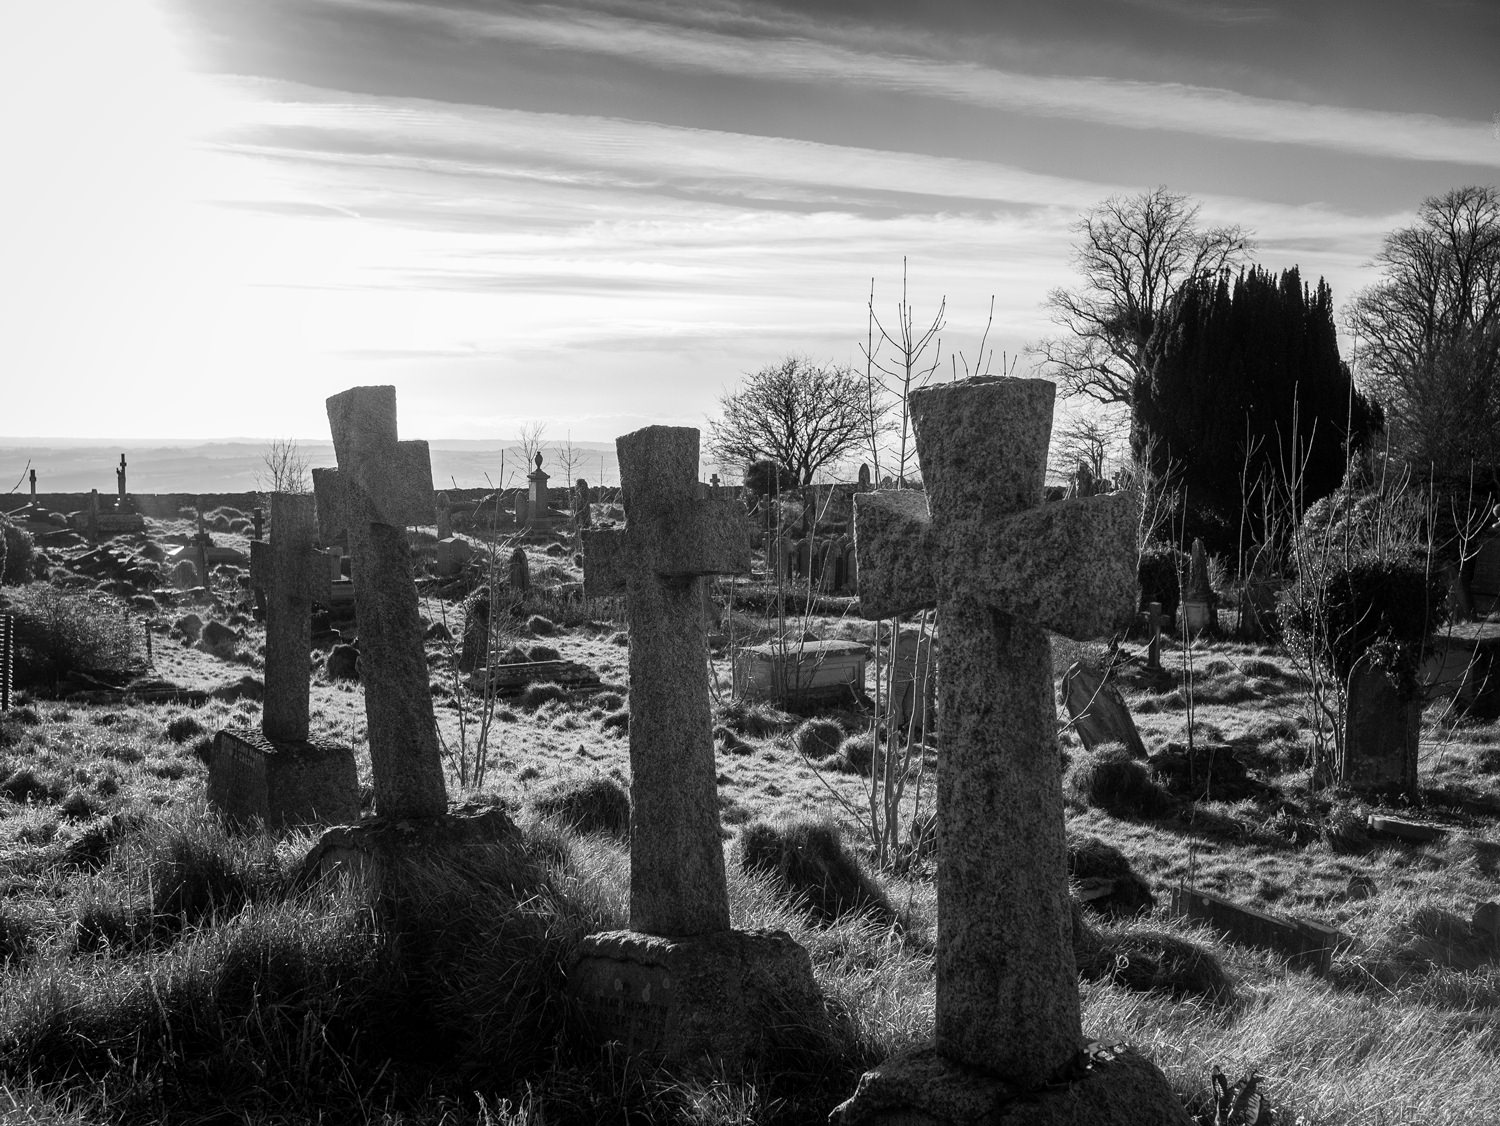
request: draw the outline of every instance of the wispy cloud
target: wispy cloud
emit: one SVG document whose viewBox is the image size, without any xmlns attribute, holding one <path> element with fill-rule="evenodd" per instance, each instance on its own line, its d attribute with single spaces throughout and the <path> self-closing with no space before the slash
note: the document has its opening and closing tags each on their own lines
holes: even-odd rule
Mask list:
<svg viewBox="0 0 1500 1126">
<path fill-rule="evenodd" d="M 330 0 L 342 6 L 439 27 L 453 35 L 501 40 L 543 49 L 574 51 L 626 59 L 659 68 L 762 80 L 859 87 L 946 100 L 984 108 L 1080 120 L 1127 129 L 1167 130 L 1243 142 L 1299 145 L 1381 157 L 1500 167 L 1500 148 L 1490 143 L 1487 122 L 1272 99 L 1195 85 L 1025 74 L 960 61 L 854 50 L 830 42 L 799 38 L 741 37 L 689 27 L 549 8 L 488 13 L 417 4 L 402 0 Z"/>
</svg>

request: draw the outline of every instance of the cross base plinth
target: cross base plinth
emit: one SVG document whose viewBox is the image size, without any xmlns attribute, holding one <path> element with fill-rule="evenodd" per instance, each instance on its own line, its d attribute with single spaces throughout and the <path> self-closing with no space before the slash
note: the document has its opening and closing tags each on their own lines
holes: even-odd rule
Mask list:
<svg viewBox="0 0 1500 1126">
<path fill-rule="evenodd" d="M 348 747 L 297 740 L 270 739 L 260 732 L 223 730 L 216 734 L 209 758 L 207 795 L 210 806 L 234 823 L 243 825 L 258 821 L 275 828 L 313 824 L 336 824 L 358 820 L 360 812 L 359 788 L 353 752 Z"/>
<path fill-rule="evenodd" d="M 1026 1091 L 1022 1086 L 951 1061 L 929 1047 L 895 1057 L 863 1075 L 853 1096 L 831 1112 L 832 1126 L 1146 1126 L 1191 1126 L 1191 1120 L 1159 1069 L 1152 1062 L 1124 1048 L 1057 1082 Z"/>
<path fill-rule="evenodd" d="M 601 932 L 585 938 L 569 969 L 567 991 L 576 1003 L 585 1034 L 599 1043 L 620 1042 L 627 1053 L 688 1070 L 700 1066 L 715 1074 L 740 1071 L 763 1061 L 772 1044 L 768 1031 L 815 1027 L 823 1012 L 808 953 L 785 932 L 774 930 L 724 930 L 701 935 L 669 938 L 632 931 Z"/>
<path fill-rule="evenodd" d="M 496 850 L 515 852 L 522 848 L 521 832 L 501 807 L 475 802 L 449 804 L 441 816 L 418 818 L 373 817 L 338 825 L 324 831 L 302 860 L 297 885 L 357 878 L 377 890 L 385 890 L 414 867 L 450 864 L 471 872 L 484 862 L 484 853 Z"/>
</svg>

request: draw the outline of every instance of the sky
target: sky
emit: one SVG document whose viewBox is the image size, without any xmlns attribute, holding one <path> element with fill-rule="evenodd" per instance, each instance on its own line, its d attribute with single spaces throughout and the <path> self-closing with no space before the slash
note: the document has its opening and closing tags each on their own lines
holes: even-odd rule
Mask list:
<svg viewBox="0 0 1500 1126">
<path fill-rule="evenodd" d="M 7 171 L 0 185 L 0 435 L 105 438 L 328 437 L 324 398 L 355 384 L 396 384 L 402 436 L 513 441 L 522 424 L 542 422 L 551 438 L 604 441 L 648 423 L 701 426 L 746 374 L 791 354 L 861 367 L 869 304 L 893 323 L 904 279 L 919 325 L 947 298 L 939 371 L 1033 372 L 1028 347 L 1053 331 L 1043 303 L 1050 289 L 1075 285 L 1072 225 L 1103 198 L 1166 186 L 1199 202 L 1202 222 L 1251 228 L 1261 265 L 1328 279 L 1340 304 L 1378 276 L 1370 261 L 1388 232 L 1411 221 L 1423 198 L 1466 184 L 1500 183 L 1500 4 L 1490 0 L 1054 0 L 902 0 L 507 3 L 502 0 L 53 0 L 9 7 L 0 26 L 0 117 Z"/>
</svg>

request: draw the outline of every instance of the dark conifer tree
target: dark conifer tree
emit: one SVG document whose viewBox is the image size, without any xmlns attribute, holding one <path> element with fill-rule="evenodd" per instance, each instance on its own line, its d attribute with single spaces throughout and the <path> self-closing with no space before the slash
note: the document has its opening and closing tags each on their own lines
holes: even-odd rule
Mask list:
<svg viewBox="0 0 1500 1126">
<path fill-rule="evenodd" d="M 1132 451 L 1158 475 L 1170 474 L 1186 491 L 1188 516 L 1184 537 L 1202 536 L 1209 551 L 1235 559 L 1239 548 L 1262 540 L 1263 496 L 1300 477 L 1302 505 L 1310 505 L 1340 484 L 1349 451 L 1363 446 L 1381 425 L 1381 412 L 1354 389 L 1350 371 L 1339 357 L 1330 288 L 1321 278 L 1314 289 L 1304 285 L 1295 266 L 1277 276 L 1256 266 L 1230 281 L 1227 274 L 1188 283 L 1178 293 L 1149 342 L 1150 368 L 1134 400 Z"/>
</svg>

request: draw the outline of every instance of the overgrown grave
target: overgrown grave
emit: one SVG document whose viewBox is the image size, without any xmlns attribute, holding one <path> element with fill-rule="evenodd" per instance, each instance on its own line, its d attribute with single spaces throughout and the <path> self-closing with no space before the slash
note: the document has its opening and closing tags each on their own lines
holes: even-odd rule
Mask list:
<svg viewBox="0 0 1500 1126">
<path fill-rule="evenodd" d="M 631 819 L 630 929 L 590 935 L 569 968 L 569 988 L 595 1037 L 670 1063 L 736 1071 L 763 1056 L 769 1033 L 782 1025 L 815 1020 L 819 1009 L 809 955 L 784 932 L 732 930 L 719 815 L 701 587 L 707 575 L 746 572 L 750 561 L 739 504 L 701 496 L 697 479 L 699 432 L 691 428 L 652 426 L 618 438 L 617 449 L 626 509 L 625 528 L 584 533 L 585 584 L 591 595 L 624 594 L 629 637 Z"/>
<path fill-rule="evenodd" d="M 265 691 L 260 732 L 226 729 L 216 733 L 208 763 L 208 801 L 233 823 L 260 822 L 273 826 L 352 822 L 359 818 L 359 791 L 353 751 L 345 746 L 310 742 L 310 669 L 312 604 L 327 587 L 325 558 L 314 546 L 314 497 L 279 493 L 271 498 L 271 541 L 252 543 L 252 578 L 266 593 Z"/>
<path fill-rule="evenodd" d="M 980 377 L 912 392 L 910 402 L 926 494 L 895 490 L 855 497 L 861 615 L 875 620 L 936 606 L 943 649 L 939 694 L 940 761 L 937 801 L 940 846 L 935 1045 L 891 1059 L 863 1076 L 854 1095 L 833 1113 L 839 1123 L 999 1121 L 1022 1098 L 1031 1112 L 1082 1123 L 1188 1122 L 1156 1066 L 1131 1052 L 1089 1051 L 1082 1034 L 1066 875 L 1064 823 L 1048 628 L 1076 637 L 1096 635 L 1135 606 L 1134 540 L 1137 515 L 1135 498 L 1119 494 L 1041 504 L 1055 388 L 1046 381 Z"/>
</svg>

